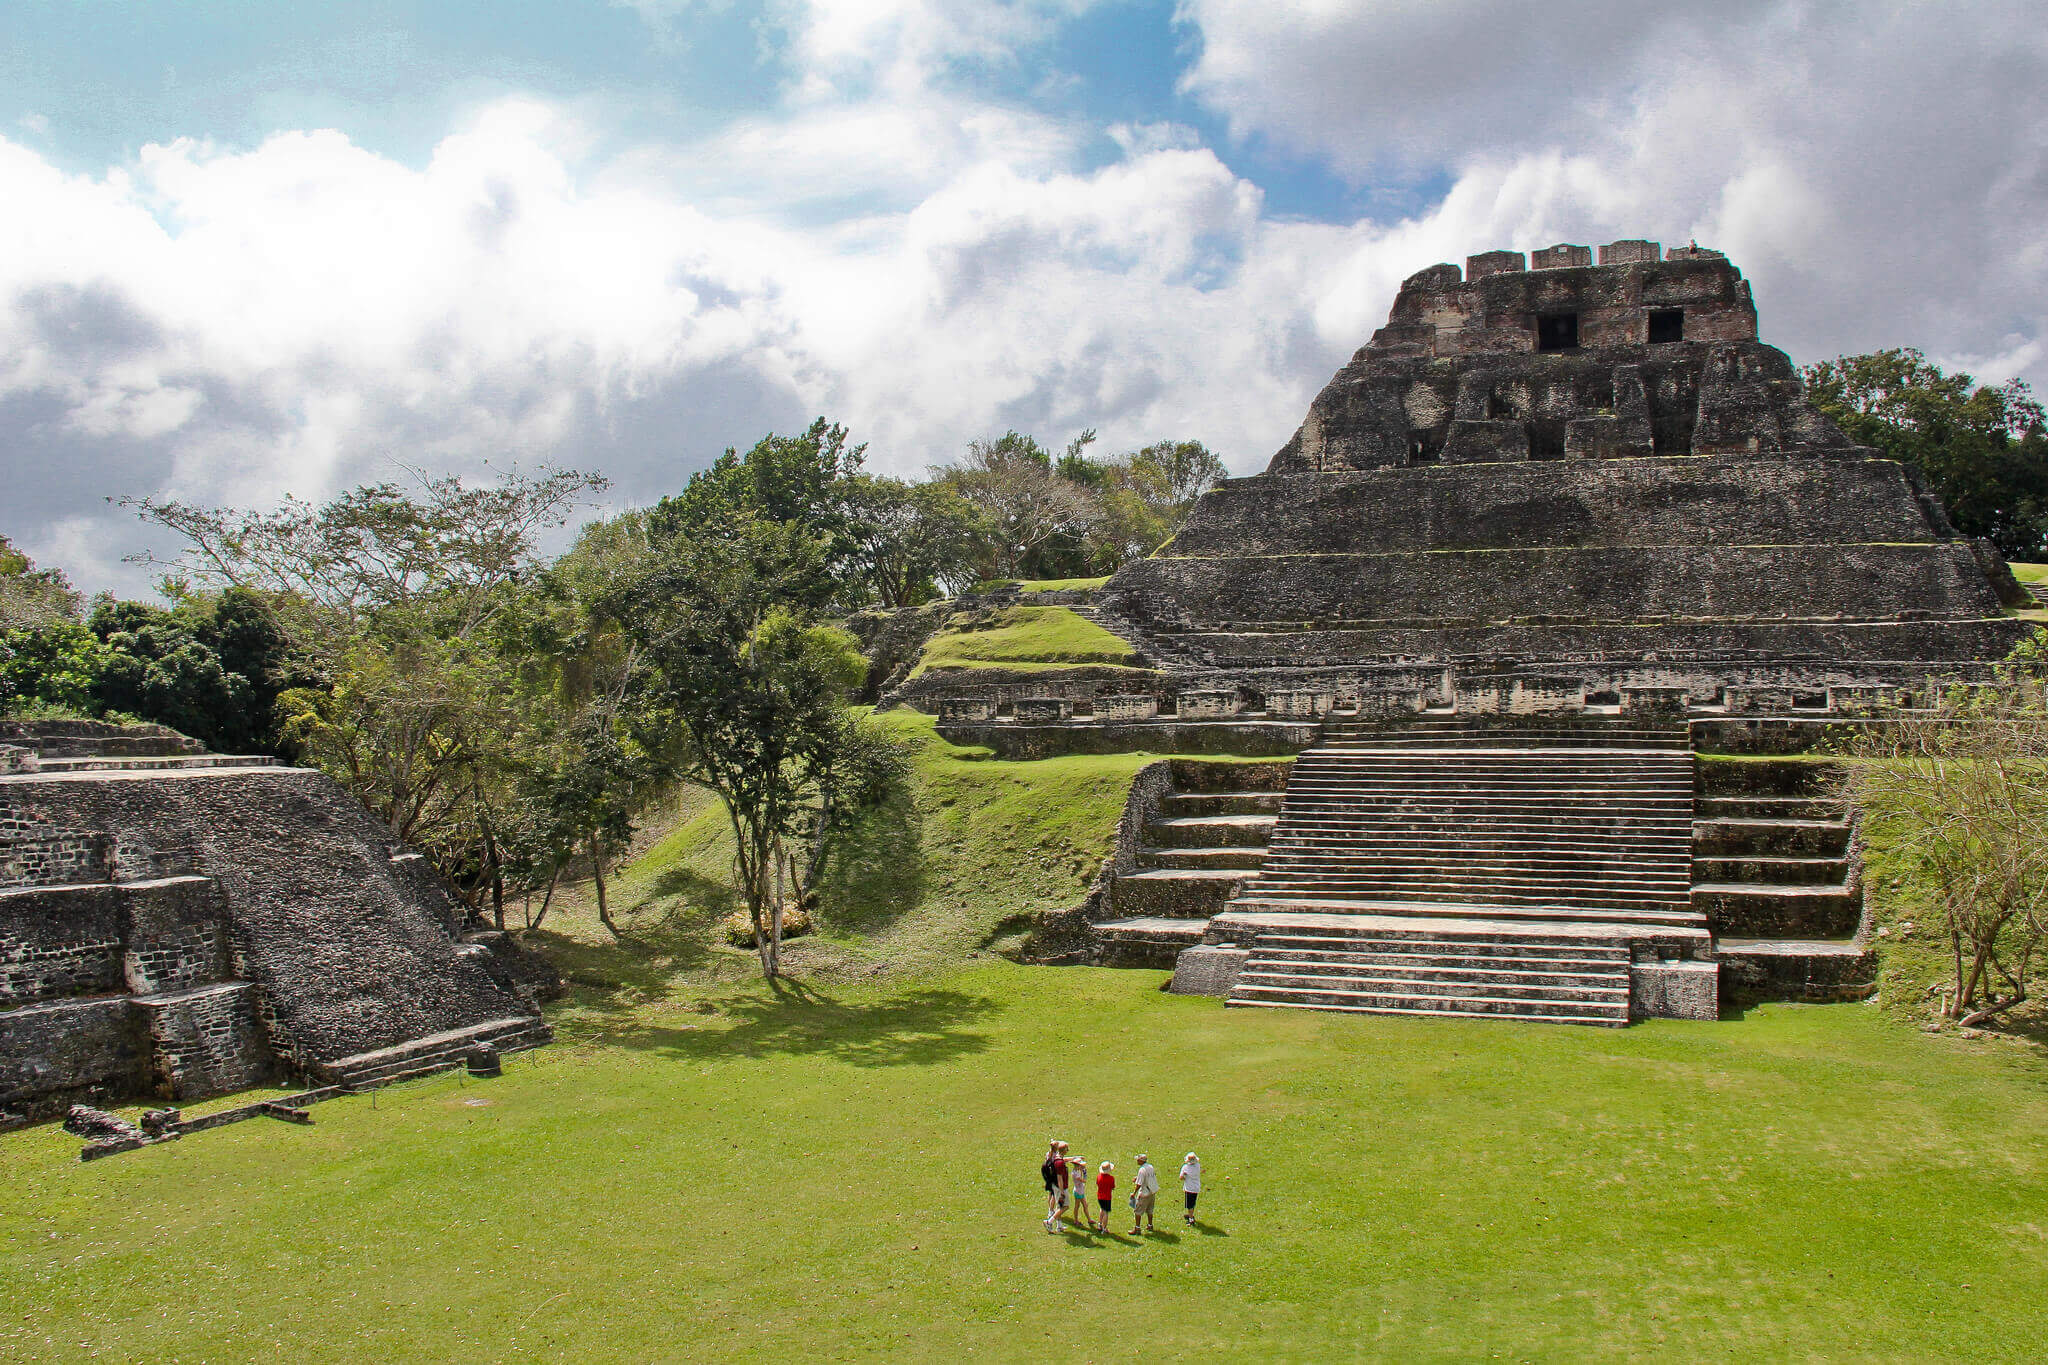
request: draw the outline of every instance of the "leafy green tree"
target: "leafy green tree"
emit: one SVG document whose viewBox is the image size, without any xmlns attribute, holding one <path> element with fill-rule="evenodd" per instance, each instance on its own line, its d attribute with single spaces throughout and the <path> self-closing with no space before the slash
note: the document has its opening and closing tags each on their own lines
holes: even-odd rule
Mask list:
<svg viewBox="0 0 2048 1365">
<path fill-rule="evenodd" d="M 0 630 L 0 715 L 56 713 L 92 716 L 102 714 L 94 693 L 106 660 L 107 649 L 87 627 L 75 620 L 61 619 L 35 627 Z"/>
<path fill-rule="evenodd" d="M 1802 370 L 1811 400 L 1852 438 L 1918 469 L 1964 535 L 1985 537 L 2008 557 L 2029 561 L 2048 553 L 2048 441 L 2042 408 L 2026 384 L 2016 379 L 1999 386 L 1979 386 L 1967 372 L 1946 373 L 1915 349 L 1894 349 L 1817 363 Z"/>
<path fill-rule="evenodd" d="M 0 535 L 0 629 L 30 629 L 78 618 L 81 598 L 61 570 L 51 569 L 38 570 L 28 556 L 17 549 L 7 537 Z"/>
<path fill-rule="evenodd" d="M 979 511 L 984 527 L 976 566 L 982 578 L 1062 577 L 1086 570 L 1085 543 L 1102 518 L 1101 503 L 1088 485 L 1057 474 L 1051 454 L 1034 439 L 1011 430 L 992 440 L 974 440 L 959 465 L 935 469 L 934 477 Z M 1071 446 L 1068 453 L 1079 459 L 1080 449 Z"/>
<path fill-rule="evenodd" d="M 524 659 L 507 643 L 524 638 L 521 615 L 535 609 L 541 531 L 565 522 L 582 496 L 606 486 L 594 475 L 550 470 L 475 487 L 455 478 L 421 479 L 411 492 L 386 483 L 359 488 L 317 507 L 290 501 L 274 512 L 208 509 L 152 499 L 133 503 L 140 515 L 186 537 L 188 550 L 170 565 L 175 585 L 244 590 L 265 603 L 308 673 L 276 699 L 285 740 L 354 792 L 397 838 L 419 844 L 475 904 L 486 890 L 498 901 L 506 862 L 500 842 L 520 777 L 554 735 L 530 701 L 533 687 Z M 256 629 L 246 613 L 234 608 L 219 628 L 217 653 L 249 647 Z"/>
<path fill-rule="evenodd" d="M 655 562 L 620 606 L 644 663 L 636 693 L 639 731 L 651 749 L 680 755 L 679 775 L 719 795 L 734 832 L 738 878 L 767 978 L 780 975 L 779 948 L 792 840 L 801 835 L 814 793 L 827 779 L 846 732 L 846 699 L 865 674 L 865 663 L 852 636 L 817 619 L 834 588 L 820 540 L 799 523 L 755 519 L 657 538 Z"/>
<path fill-rule="evenodd" d="M 103 710 L 132 715 L 188 733 L 219 753 L 274 753 L 286 748 L 275 711 L 277 695 L 296 680 L 293 656 L 283 630 L 261 597 L 238 587 L 218 594 L 190 596 L 170 610 L 138 602 L 103 599 L 96 603 L 88 624 L 107 648 L 94 699 Z"/>
<path fill-rule="evenodd" d="M 778 436 L 770 432 L 743 455 L 729 447 L 710 467 L 692 476 L 682 493 L 662 499 L 650 513 L 650 532 L 663 540 L 752 518 L 798 524 L 821 539 L 828 571 L 842 573 L 852 550 L 846 541 L 841 486 L 859 472 L 867 446 L 850 444 L 848 429 L 819 416 L 801 436 Z"/>
<path fill-rule="evenodd" d="M 862 474 L 846 479 L 839 493 L 856 578 L 872 595 L 871 600 L 886 608 L 917 606 L 947 591 L 958 591 L 974 581 L 978 552 L 987 533 L 986 515 L 947 482 L 916 484 Z"/>
</svg>

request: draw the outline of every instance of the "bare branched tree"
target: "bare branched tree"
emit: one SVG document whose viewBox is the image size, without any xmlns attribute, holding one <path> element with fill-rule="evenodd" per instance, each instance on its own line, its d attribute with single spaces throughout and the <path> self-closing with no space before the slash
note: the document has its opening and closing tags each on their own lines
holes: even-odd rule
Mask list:
<svg viewBox="0 0 2048 1365">
<path fill-rule="evenodd" d="M 2027 1000 L 2031 967 L 2048 932 L 2048 698 L 2038 666 L 2025 647 L 1994 684 L 1950 686 L 1927 715 L 1904 717 L 1872 726 L 1854 743 L 1847 768 L 1847 791 L 1870 830 L 1885 838 L 1928 894 L 1952 964 L 1943 1016 L 1965 1025 L 1976 1025 Z"/>
</svg>

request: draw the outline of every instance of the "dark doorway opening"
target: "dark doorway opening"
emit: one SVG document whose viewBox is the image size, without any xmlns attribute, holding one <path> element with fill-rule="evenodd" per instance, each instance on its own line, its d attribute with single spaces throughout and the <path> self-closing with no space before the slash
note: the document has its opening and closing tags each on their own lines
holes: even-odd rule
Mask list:
<svg viewBox="0 0 2048 1365">
<path fill-rule="evenodd" d="M 1678 309 L 1650 310 L 1648 317 L 1648 341 L 1653 344 L 1683 342 L 1683 309 Z"/>
<path fill-rule="evenodd" d="M 1537 460 L 1564 458 L 1565 453 L 1565 424 L 1560 421 L 1540 421 L 1528 423 L 1529 443 L 1529 458 Z"/>
<path fill-rule="evenodd" d="M 1432 463 L 1440 459 L 1445 437 L 1443 432 L 1427 428 L 1410 430 L 1409 435 L 1409 458 L 1411 464 Z"/>
<path fill-rule="evenodd" d="M 1573 313 L 1541 316 L 1537 320 L 1538 351 L 1558 351 L 1578 348 L 1578 315 Z"/>
</svg>

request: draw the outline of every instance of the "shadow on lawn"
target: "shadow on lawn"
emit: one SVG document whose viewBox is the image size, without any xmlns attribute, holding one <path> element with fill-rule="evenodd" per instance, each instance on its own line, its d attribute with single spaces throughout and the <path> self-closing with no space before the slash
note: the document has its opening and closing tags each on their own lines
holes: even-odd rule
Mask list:
<svg viewBox="0 0 2048 1365">
<path fill-rule="evenodd" d="M 769 985 L 770 996 L 722 1002 L 720 1012 L 734 1022 L 728 1028 L 679 1029 L 627 1024 L 606 1030 L 607 1042 L 689 1061 L 725 1056 L 826 1055 L 857 1066 L 929 1065 L 983 1052 L 989 1045 L 987 1037 L 964 1027 L 994 1012 L 997 1004 L 986 997 L 939 989 L 918 990 L 871 1003 L 847 1004 L 800 982 L 786 979 Z"/>
<path fill-rule="evenodd" d="M 839 840 L 823 871 L 819 888 L 822 918 L 834 928 L 872 935 L 892 925 L 922 898 L 926 876 L 923 818 L 908 788 L 899 785 L 878 806 L 861 814 L 847 836 Z"/>
</svg>

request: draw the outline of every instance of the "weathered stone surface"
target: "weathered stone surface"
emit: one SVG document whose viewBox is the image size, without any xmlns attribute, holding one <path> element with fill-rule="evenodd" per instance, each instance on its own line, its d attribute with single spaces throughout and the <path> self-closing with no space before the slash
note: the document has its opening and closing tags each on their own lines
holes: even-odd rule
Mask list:
<svg viewBox="0 0 2048 1365">
<path fill-rule="evenodd" d="M 553 973 L 510 941 L 456 942 L 464 912 L 419 854 L 399 847 L 348 793 L 322 775 L 253 760 L 222 767 L 175 734 L 63 724 L 51 736 L 37 770 L 0 775 L 0 1107 L 33 1118 L 54 1118 L 75 1102 L 111 1103 L 148 1096 L 185 1101 L 242 1089 L 290 1072 L 317 1075 L 340 1059 L 468 1028 L 517 1026 L 544 1034 L 535 1002 L 560 986 Z"/>
<path fill-rule="evenodd" d="M 1305 669 L 1367 669 L 1334 696 L 1409 693 L 1414 683 L 1373 674 L 1433 662 L 1457 668 L 1423 693 L 1480 714 L 1512 707 L 1507 688 L 1473 671 L 1547 676 L 1583 690 L 1582 705 L 1649 704 L 1762 709 L 1863 702 L 1859 688 L 1909 688 L 1931 670 L 1968 673 L 2004 656 L 2028 627 L 2002 614 L 2018 590 L 1994 551 L 1959 535 L 1912 470 L 1852 443 L 1808 403 L 1789 358 L 1759 341 L 1748 282 L 1719 252 L 1630 240 L 1603 245 L 1597 267 L 1569 243 L 1543 251 L 1527 271 L 1518 252 L 1492 252 L 1418 272 L 1401 287 L 1386 324 L 1332 380 L 1262 476 L 1230 480 L 1204 496 L 1168 547 L 1121 570 L 1101 593 L 1100 615 L 1127 623 L 1147 657 L 1174 662 L 1183 715 L 1227 712 L 1233 695 L 1306 691 Z"/>
<path fill-rule="evenodd" d="M 1714 961 L 1635 962 L 1630 967 L 1631 1016 L 1637 1018 L 1668 1018 L 1711 1021 L 1719 1018 L 1719 966 Z"/>
<path fill-rule="evenodd" d="M 1211 996 L 1221 998 L 1228 997 L 1251 953 L 1249 949 L 1205 944 L 1182 951 L 1175 960 L 1174 973 L 1169 989 L 1174 993 Z"/>
</svg>

